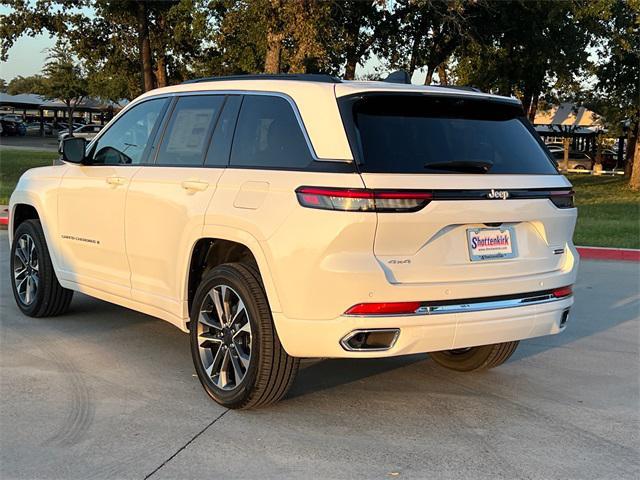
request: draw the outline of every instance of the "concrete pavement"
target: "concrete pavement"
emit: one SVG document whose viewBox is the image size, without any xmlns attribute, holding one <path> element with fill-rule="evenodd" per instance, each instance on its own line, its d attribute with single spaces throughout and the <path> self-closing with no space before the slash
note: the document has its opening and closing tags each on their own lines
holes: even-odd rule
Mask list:
<svg viewBox="0 0 640 480">
<path fill-rule="evenodd" d="M 577 299 L 567 331 L 561 335 L 524 341 L 507 364 L 486 373 L 460 374 L 440 369 L 425 355 L 382 360 L 331 360 L 306 362 L 289 397 L 272 408 L 247 412 L 227 411 L 206 398 L 194 374 L 186 336 L 165 322 L 77 294 L 67 315 L 48 319 L 30 319 L 19 314 L 10 291 L 6 230 L 0 233 L 0 476 L 3 480 L 42 478 L 76 479 L 119 478 L 127 479 L 238 478 L 402 478 L 520 478 L 631 479 L 640 476 L 639 387 L 640 279 L 637 263 L 583 262 L 575 290 Z"/>
</svg>

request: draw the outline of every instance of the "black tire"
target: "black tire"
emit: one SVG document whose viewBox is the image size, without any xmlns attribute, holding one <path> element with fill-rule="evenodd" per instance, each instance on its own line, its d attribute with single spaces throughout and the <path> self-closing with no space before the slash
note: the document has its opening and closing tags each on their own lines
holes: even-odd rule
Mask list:
<svg viewBox="0 0 640 480">
<path fill-rule="evenodd" d="M 499 366 L 509 359 L 516 349 L 520 341 L 514 341 L 461 349 L 444 351 L 430 353 L 431 358 L 437 363 L 442 366 L 449 369 L 464 372 L 490 369 Z"/>
<path fill-rule="evenodd" d="M 61 315 L 68 310 L 73 295 L 73 291 L 62 287 L 57 278 L 52 264 L 43 230 L 39 220 L 26 220 L 17 227 L 12 244 L 10 262 L 10 272 L 12 289 L 17 306 L 23 314 L 32 317 L 45 317 Z M 33 295 L 28 299 L 23 299 L 17 288 L 23 276 L 19 277 L 17 285 L 15 272 L 23 266 L 15 252 L 20 248 L 22 239 L 26 240 L 29 238 L 33 240 L 34 252 L 37 256 L 34 264 L 37 269 L 31 265 L 31 273 L 37 277 L 37 286 Z"/>
<path fill-rule="evenodd" d="M 224 407 L 235 409 L 247 409 L 266 406 L 275 403 L 284 397 L 292 385 L 299 366 L 299 359 L 289 356 L 280 343 L 272 318 L 266 295 L 262 286 L 257 270 L 239 263 L 231 263 L 219 266 L 205 273 L 195 294 L 190 321 L 190 340 L 192 357 L 197 375 L 204 389 L 211 398 Z M 215 375 L 208 375 L 201 355 L 208 355 L 200 348 L 199 329 L 209 328 L 199 321 L 201 309 L 207 310 L 206 303 L 212 297 L 208 294 L 215 288 L 223 287 L 230 287 L 235 295 L 243 302 L 251 329 L 249 363 L 239 383 L 234 380 L 232 387 L 225 389 L 214 383 Z M 221 343 L 209 346 L 213 359 L 210 365 L 216 364 L 216 350 L 223 347 Z M 210 328 L 206 334 L 210 334 L 215 331 Z M 211 307 L 211 315 L 217 315 Z M 234 351 L 238 353 L 237 347 L 233 345 Z"/>
</svg>

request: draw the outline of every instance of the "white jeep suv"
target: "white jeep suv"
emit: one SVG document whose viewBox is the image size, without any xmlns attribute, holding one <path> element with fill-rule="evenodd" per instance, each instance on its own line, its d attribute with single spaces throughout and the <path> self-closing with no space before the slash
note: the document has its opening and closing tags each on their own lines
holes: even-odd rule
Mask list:
<svg viewBox="0 0 640 480">
<path fill-rule="evenodd" d="M 132 102 L 89 143 L 78 137 L 63 140 L 63 164 L 30 170 L 21 177 L 10 203 L 11 279 L 16 302 L 27 316 L 59 315 L 67 310 L 74 290 L 164 319 L 190 334 L 194 367 L 208 395 L 229 408 L 251 408 L 281 400 L 292 383 L 301 357 L 371 358 L 428 352 L 437 363 L 454 370 L 467 371 L 498 366 L 511 356 L 520 339 L 559 333 L 567 320 L 578 261 L 572 238 L 576 215 L 570 183 L 558 173 L 549 153 L 526 119 L 518 100 L 461 89 L 374 82 L 348 82 L 322 75 L 215 77 L 151 91 Z"/>
</svg>

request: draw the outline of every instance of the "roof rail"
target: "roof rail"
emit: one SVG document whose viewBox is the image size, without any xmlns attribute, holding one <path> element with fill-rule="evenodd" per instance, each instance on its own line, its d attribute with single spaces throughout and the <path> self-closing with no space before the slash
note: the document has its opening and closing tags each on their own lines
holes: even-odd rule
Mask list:
<svg viewBox="0 0 640 480">
<path fill-rule="evenodd" d="M 238 80 L 286 80 L 329 83 L 341 83 L 340 78 L 325 74 L 249 74 L 245 75 L 237 75 L 210 77 L 201 78 L 189 80 L 182 82 L 184 84 L 207 82 Z"/>
<path fill-rule="evenodd" d="M 478 88 L 473 86 L 469 86 L 449 85 L 428 85 L 432 87 L 437 87 L 444 88 L 475 92 L 484 93 L 483 91 Z"/>
</svg>

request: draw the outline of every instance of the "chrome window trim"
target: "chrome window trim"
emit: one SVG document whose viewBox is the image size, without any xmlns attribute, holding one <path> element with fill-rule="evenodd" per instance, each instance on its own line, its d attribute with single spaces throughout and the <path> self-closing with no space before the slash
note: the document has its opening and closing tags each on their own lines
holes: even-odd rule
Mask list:
<svg viewBox="0 0 640 480">
<path fill-rule="evenodd" d="M 364 317 L 371 318 L 394 317 L 402 317 L 449 314 L 479 312 L 491 310 L 497 310 L 535 305 L 546 304 L 564 300 L 572 297 L 572 295 L 557 298 L 551 293 L 531 295 L 518 298 L 510 299 L 492 300 L 454 304 L 442 305 L 425 305 L 420 307 L 410 314 L 370 315 L 360 315 L 344 314 L 345 317 Z"/>
<path fill-rule="evenodd" d="M 288 102 L 292 109 L 302 133 L 312 158 L 315 161 L 347 163 L 353 163 L 353 160 L 339 159 L 319 158 L 314 149 L 298 108 L 294 100 L 288 95 L 281 92 L 277 92 L 253 90 L 200 90 L 196 91 L 170 92 L 147 96 L 142 99 L 130 103 L 114 117 L 92 141 L 88 146 L 89 147 L 109 128 L 111 123 L 116 121 L 121 115 L 129 109 L 145 101 L 160 98 L 165 98 L 200 95 L 253 95 L 270 96 L 282 98 Z"/>
</svg>

